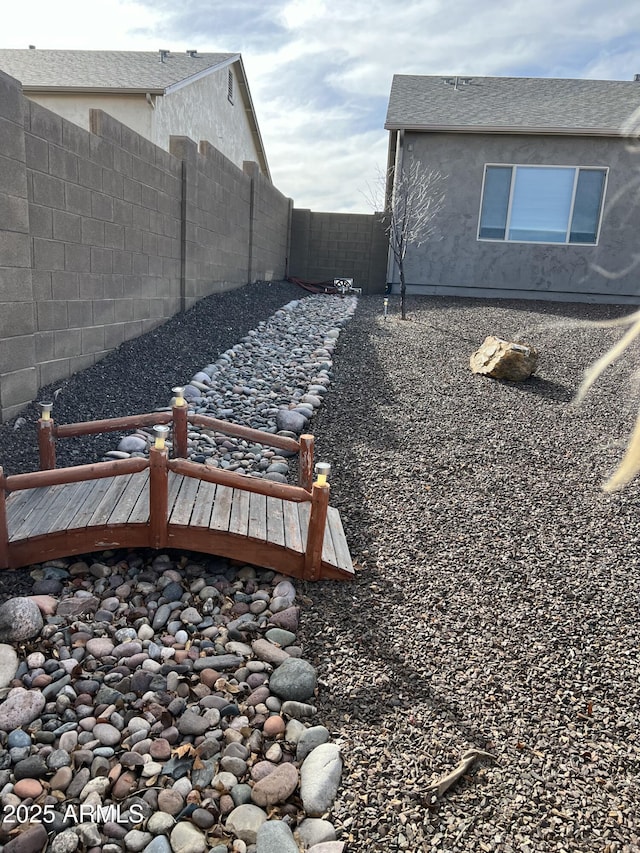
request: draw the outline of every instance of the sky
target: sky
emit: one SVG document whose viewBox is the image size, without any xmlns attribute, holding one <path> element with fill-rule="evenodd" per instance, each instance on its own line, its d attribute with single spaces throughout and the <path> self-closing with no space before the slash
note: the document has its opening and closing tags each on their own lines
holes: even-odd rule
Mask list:
<svg viewBox="0 0 640 853">
<path fill-rule="evenodd" d="M 383 128 L 393 74 L 484 76 L 532 76 L 632 80 L 640 70 L 640 3 L 636 0 L 488 0 L 280 0 L 25 0 L 5 4 L 0 42 L 1 48 L 26 48 L 31 44 L 43 49 L 154 50 L 162 49 L 241 52 L 274 184 L 300 208 L 341 212 L 373 212 L 372 200 L 386 165 L 388 134 Z"/>
</svg>

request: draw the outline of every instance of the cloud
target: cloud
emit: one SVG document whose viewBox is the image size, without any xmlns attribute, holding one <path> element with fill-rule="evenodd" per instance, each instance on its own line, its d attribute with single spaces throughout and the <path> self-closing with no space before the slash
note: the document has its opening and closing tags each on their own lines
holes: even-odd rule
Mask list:
<svg viewBox="0 0 640 853">
<path fill-rule="evenodd" d="M 599 0 L 484 0 L 459 0 L 455 5 L 448 0 L 339 0 L 180 0 L 101 0 L 99 5 L 80 0 L 34 1 L 21 7 L 13 3 L 2 47 L 23 47 L 30 42 L 43 47 L 182 50 L 241 51 L 275 184 L 299 206 L 328 210 L 367 210 L 361 194 L 375 171 L 385 167 L 387 135 L 383 127 L 393 73 L 483 76 L 543 76 L 630 79 L 640 70 L 640 4 L 635 0 L 616 0 L 615 9 Z"/>
</svg>

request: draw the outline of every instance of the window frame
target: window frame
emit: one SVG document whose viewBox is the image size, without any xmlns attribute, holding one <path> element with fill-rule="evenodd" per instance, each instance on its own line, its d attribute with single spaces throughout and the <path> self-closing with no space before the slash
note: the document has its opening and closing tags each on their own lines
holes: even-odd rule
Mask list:
<svg viewBox="0 0 640 853">
<path fill-rule="evenodd" d="M 599 242 L 610 167 L 606 166 L 551 164 L 505 163 L 485 163 L 484 166 L 478 218 L 477 241 L 504 244 L 510 243 L 524 245 L 573 246 L 585 246 L 590 247 L 597 246 Z M 532 240 L 518 240 L 509 238 L 509 234 L 517 172 L 518 168 L 531 169 L 572 169 L 574 173 L 573 185 L 568 218 L 568 224 L 564 241 Z M 570 241 L 579 176 L 581 171 L 595 171 L 604 173 L 604 177 L 598 213 L 596 238 L 594 242 Z M 482 214 L 485 193 L 487 170 L 491 168 L 511 168 L 511 176 L 505 223 L 505 234 L 503 238 L 481 236 Z"/>
</svg>

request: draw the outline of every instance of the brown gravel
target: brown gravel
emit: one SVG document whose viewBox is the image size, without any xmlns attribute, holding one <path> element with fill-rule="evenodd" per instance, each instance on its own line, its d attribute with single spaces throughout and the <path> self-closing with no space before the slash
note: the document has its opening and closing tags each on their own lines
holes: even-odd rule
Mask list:
<svg viewBox="0 0 640 853">
<path fill-rule="evenodd" d="M 318 665 L 323 686 L 319 702 L 321 719 L 344 744 L 345 775 L 333 816 L 351 851 L 493 851 L 527 853 L 565 851 L 610 853 L 640 851 L 639 628 L 638 484 L 610 497 L 599 487 L 618 460 L 637 410 L 637 349 L 608 371 L 578 411 L 570 404 L 585 367 L 621 335 L 620 331 L 572 328 L 572 319 L 609 318 L 630 313 L 630 308 L 527 302 L 424 298 L 410 302 L 410 320 L 382 319 L 382 299 L 362 299 L 335 352 L 335 380 L 314 425 L 320 457 L 332 461 L 332 503 L 339 507 L 359 573 L 354 584 L 306 584 L 304 592 L 312 601 L 304 620 L 307 657 Z M 542 352 L 537 376 L 522 385 L 471 375 L 468 357 L 488 334 L 529 341 Z M 433 804 L 426 788 L 453 768 L 472 747 L 492 752 L 496 761 L 479 760 L 465 778 Z"/>
</svg>

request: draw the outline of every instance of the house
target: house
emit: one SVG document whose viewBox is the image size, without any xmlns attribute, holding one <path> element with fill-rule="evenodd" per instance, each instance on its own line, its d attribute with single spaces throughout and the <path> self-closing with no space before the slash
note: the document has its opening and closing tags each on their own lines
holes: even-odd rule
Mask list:
<svg viewBox="0 0 640 853">
<path fill-rule="evenodd" d="M 197 141 L 206 140 L 240 168 L 245 160 L 257 163 L 262 174 L 269 178 L 269 168 L 241 56 L 237 53 L 198 53 L 195 49 L 179 54 L 168 51 L 144 52 L 43 50 L 32 48 L 23 50 L 0 49 L 0 69 L 21 82 L 23 91 L 27 97 L 85 129 L 90 130 L 90 109 L 100 109 L 163 149 L 169 150 L 169 136 L 185 136 Z"/>
<path fill-rule="evenodd" d="M 455 77 L 396 75 L 393 79 L 385 127 L 389 132 L 389 198 L 395 176 L 417 161 L 423 171 L 438 170 L 444 177 L 444 201 L 435 224 L 437 235 L 420 246 L 409 246 L 404 265 L 408 293 L 626 303 L 640 303 L 640 191 L 640 74 L 632 81 L 491 77 Z M 391 257 L 386 278 L 397 290 L 398 271 Z"/>
</svg>

